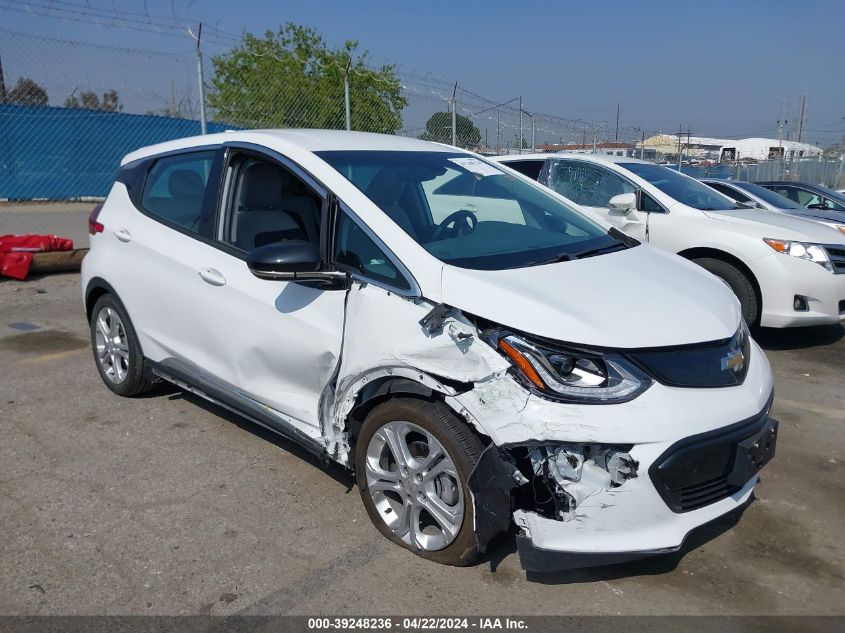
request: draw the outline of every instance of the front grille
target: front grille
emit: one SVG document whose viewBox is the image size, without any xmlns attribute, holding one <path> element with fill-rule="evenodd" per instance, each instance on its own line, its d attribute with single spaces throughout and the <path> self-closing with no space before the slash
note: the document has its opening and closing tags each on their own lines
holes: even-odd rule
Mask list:
<svg viewBox="0 0 845 633">
<path fill-rule="evenodd" d="M 767 435 L 772 427 L 771 452 L 773 456 L 777 423 L 768 418 L 769 405 L 761 412 L 752 418 L 719 430 L 684 439 L 668 449 L 649 469 L 649 474 L 656 489 L 673 512 L 682 513 L 698 509 L 730 496 L 742 488 L 752 476 L 744 468 L 745 456 L 739 453 L 741 444 L 762 433 Z"/>
<path fill-rule="evenodd" d="M 700 483 L 684 487 L 672 494 L 673 500 L 683 512 L 689 511 L 703 507 L 728 496 L 739 490 L 739 486 L 732 486 L 727 483 L 727 475 Z"/>
<path fill-rule="evenodd" d="M 728 387 L 742 384 L 747 373 L 750 360 L 750 336 L 742 326 L 732 338 L 713 342 L 665 348 L 631 350 L 628 354 L 638 365 L 662 383 L 670 386 L 699 388 L 712 387 Z"/>
<path fill-rule="evenodd" d="M 845 274 L 845 246 L 833 245 L 825 245 L 824 248 L 827 251 L 834 269 L 835 274 Z"/>
</svg>

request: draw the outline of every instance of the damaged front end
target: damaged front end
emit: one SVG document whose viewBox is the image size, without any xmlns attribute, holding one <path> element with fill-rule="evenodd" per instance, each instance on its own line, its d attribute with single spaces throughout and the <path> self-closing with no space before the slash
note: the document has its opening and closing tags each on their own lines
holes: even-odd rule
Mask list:
<svg viewBox="0 0 845 633">
<path fill-rule="evenodd" d="M 484 549 L 495 534 L 509 529 L 512 512 L 531 512 L 547 519 L 563 522 L 578 520 L 578 508 L 591 497 L 603 492 L 623 487 L 628 480 L 638 477 L 639 463 L 627 452 L 631 446 L 619 445 L 526 442 L 498 447 L 492 444 L 485 451 L 469 480 L 469 486 L 475 500 L 478 524 L 485 527 L 477 533 L 480 548 Z"/>
</svg>

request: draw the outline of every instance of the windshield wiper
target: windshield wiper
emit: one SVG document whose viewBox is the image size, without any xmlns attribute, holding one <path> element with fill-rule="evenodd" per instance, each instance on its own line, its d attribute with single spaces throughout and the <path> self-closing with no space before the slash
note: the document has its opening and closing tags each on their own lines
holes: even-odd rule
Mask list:
<svg viewBox="0 0 845 633">
<path fill-rule="evenodd" d="M 575 257 L 572 255 L 567 253 L 563 253 L 548 259 L 535 262 L 532 263 L 531 266 L 536 266 L 545 265 L 567 261 L 571 261 Z"/>
<path fill-rule="evenodd" d="M 551 258 L 533 263 L 532 266 L 536 266 L 545 265 L 595 256 L 620 250 L 626 249 L 630 246 L 621 241 L 619 241 L 609 245 L 587 249 L 573 253 L 563 253 Z"/>
<path fill-rule="evenodd" d="M 621 241 L 607 246 L 583 250 L 570 255 L 571 259 L 579 259 L 622 250 L 629 247 Z"/>
</svg>

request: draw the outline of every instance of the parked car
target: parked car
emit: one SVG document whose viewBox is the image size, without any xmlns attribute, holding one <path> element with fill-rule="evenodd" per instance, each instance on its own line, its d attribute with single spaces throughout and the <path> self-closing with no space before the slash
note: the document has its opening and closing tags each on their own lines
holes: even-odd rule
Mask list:
<svg viewBox="0 0 845 633">
<path fill-rule="evenodd" d="M 526 162 L 542 163 L 538 180 L 573 202 L 597 215 L 638 240 L 647 241 L 695 262 L 726 282 L 739 298 L 746 322 L 750 325 L 785 327 L 838 323 L 845 317 L 845 235 L 834 229 L 805 219 L 739 206 L 733 201 L 694 179 L 675 170 L 637 159 L 586 154 L 498 156 L 499 163 L 527 168 Z"/>
<path fill-rule="evenodd" d="M 564 564 L 554 554 L 565 552 L 568 567 L 677 550 L 690 530 L 743 505 L 754 490 L 758 471 L 774 453 L 777 423 L 769 418 L 773 376 L 765 355 L 747 333 L 736 297 L 713 276 L 679 257 L 649 246 L 588 215 L 544 187 L 474 154 L 417 139 L 350 132 L 304 131 L 240 131 L 171 141 L 128 154 L 104 205 L 90 217 L 91 248 L 83 263 L 82 287 L 96 365 L 107 388 L 121 396 L 139 395 L 162 379 L 217 403 L 354 471 L 366 511 L 382 535 L 428 559 L 454 565 L 469 564 L 496 534 L 516 523 L 522 564 L 529 570 Z"/>
<path fill-rule="evenodd" d="M 809 209 L 804 207 L 772 190 L 755 183 L 712 178 L 704 178 L 700 180 L 717 191 L 744 205 L 817 221 L 837 229 L 845 234 L 845 211 L 838 211 L 831 209 Z"/>
<path fill-rule="evenodd" d="M 781 181 L 759 181 L 758 184 L 794 201 L 801 206 L 809 209 L 822 210 L 830 210 L 845 213 L 845 195 L 823 186 L 803 182 Z"/>
</svg>

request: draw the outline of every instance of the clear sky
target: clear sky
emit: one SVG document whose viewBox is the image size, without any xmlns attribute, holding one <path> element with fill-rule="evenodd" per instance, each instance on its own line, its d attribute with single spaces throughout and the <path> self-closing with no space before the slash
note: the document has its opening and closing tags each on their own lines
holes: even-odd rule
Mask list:
<svg viewBox="0 0 845 633">
<path fill-rule="evenodd" d="M 425 2 L 365 0 L 0 0 L 0 29 L 117 46 L 168 51 L 191 51 L 191 39 L 172 30 L 168 35 L 132 30 L 150 15 L 163 24 L 168 19 L 201 21 L 236 37 L 245 29 L 258 33 L 288 21 L 315 27 L 330 45 L 341 45 L 345 39 L 357 39 L 377 63 L 389 60 L 404 69 L 454 82 L 484 97 L 503 101 L 522 94 L 526 110 L 595 121 L 615 119 L 617 103 L 621 103 L 621 125 L 674 131 L 689 124 L 694 134 L 717 136 L 777 136 L 776 120 L 788 118 L 790 130 L 797 123 L 800 95 L 807 94 L 805 141 L 827 144 L 841 140 L 845 124 L 845 0 L 778 0 L 636 1 L 613 0 L 569 1 L 429 0 Z M 0 55 L 7 59 L 2 40 L 12 36 L 0 30 Z M 102 19 L 116 8 L 123 21 Z M 36 15 L 62 11 L 66 19 Z M 91 23 L 91 13 L 97 12 L 99 25 Z"/>
</svg>

